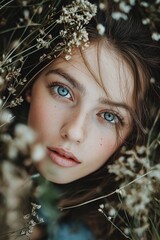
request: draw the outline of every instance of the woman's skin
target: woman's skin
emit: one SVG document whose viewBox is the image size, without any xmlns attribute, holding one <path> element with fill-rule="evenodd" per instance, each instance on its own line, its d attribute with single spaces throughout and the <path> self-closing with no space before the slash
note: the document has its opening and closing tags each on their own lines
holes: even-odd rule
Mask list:
<svg viewBox="0 0 160 240">
<path fill-rule="evenodd" d="M 38 141 L 44 145 L 47 153 L 47 157 L 37 163 L 37 167 L 44 177 L 53 182 L 62 184 L 71 182 L 87 175 L 93 172 L 102 166 L 125 140 L 132 128 L 132 120 L 130 115 L 125 106 L 134 109 L 132 98 L 133 90 L 133 80 L 132 75 L 127 65 L 120 56 L 113 51 L 111 47 L 106 47 L 103 42 L 98 53 L 99 64 L 97 61 L 97 44 L 92 45 L 83 52 L 89 65 L 89 72 L 78 49 L 74 50 L 71 60 L 67 61 L 61 57 L 57 59 L 44 70 L 40 74 L 34 84 L 30 92 L 27 96 L 27 100 L 30 104 L 28 123 L 38 134 Z M 119 107 L 120 103 L 125 107 Z M 104 82 L 102 87 L 101 80 Z M 119 130 L 117 135 L 117 126 Z"/>
</svg>

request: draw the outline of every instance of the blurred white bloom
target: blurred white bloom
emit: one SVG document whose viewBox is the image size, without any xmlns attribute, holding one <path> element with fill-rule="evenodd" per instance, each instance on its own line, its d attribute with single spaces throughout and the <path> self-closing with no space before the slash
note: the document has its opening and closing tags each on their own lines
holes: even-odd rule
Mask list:
<svg viewBox="0 0 160 240">
<path fill-rule="evenodd" d="M 130 12 L 131 8 L 131 6 L 130 6 L 124 2 L 121 2 L 119 5 L 120 8 L 123 12 L 128 13 Z"/>
<path fill-rule="evenodd" d="M 99 208 L 104 209 L 105 205 L 104 207 L 104 204 L 100 204 L 99 207 Z"/>
<path fill-rule="evenodd" d="M 160 164 L 156 164 L 158 165 L 155 165 L 153 170 L 150 174 L 150 176 L 159 180 L 160 182 Z"/>
<path fill-rule="evenodd" d="M 34 142 L 35 140 L 36 135 L 35 134 L 33 130 L 29 127 L 23 124 L 17 124 L 15 128 L 15 137 L 20 141 L 24 142 L 25 144 L 29 144 Z"/>
<path fill-rule="evenodd" d="M 126 14 L 119 12 L 113 12 L 112 14 L 112 18 L 116 20 L 118 20 L 122 18 L 122 19 L 127 20 L 128 18 Z"/>
<path fill-rule="evenodd" d="M 150 83 L 155 83 L 155 78 L 151 78 L 150 81 Z"/>
<path fill-rule="evenodd" d="M 0 122 L 1 124 L 10 123 L 13 119 L 14 117 L 9 110 L 3 110 L 5 111 L 1 111 L 0 118 Z"/>
<path fill-rule="evenodd" d="M 23 15 L 24 13 L 24 17 L 27 21 L 29 18 L 29 11 L 28 10 L 24 10 Z"/>
<path fill-rule="evenodd" d="M 142 19 L 142 23 L 145 25 L 149 24 L 150 23 L 150 19 L 148 18 L 144 18 L 146 19 Z"/>
<path fill-rule="evenodd" d="M 34 162 L 36 162 L 40 161 L 45 157 L 46 153 L 45 148 L 41 145 L 40 144 L 36 144 L 32 149 L 31 156 Z"/>
<path fill-rule="evenodd" d="M 11 141 L 8 147 L 8 151 L 7 154 L 9 159 L 11 159 L 11 160 L 16 158 L 18 154 L 18 150 L 16 146 L 15 145 L 14 141 Z"/>
<path fill-rule="evenodd" d="M 65 54 L 65 58 L 68 62 L 71 58 L 71 55 L 67 54 L 66 56 Z"/>
<path fill-rule="evenodd" d="M 138 154 L 142 154 L 146 153 L 146 146 L 136 146 L 136 150 Z"/>
<path fill-rule="evenodd" d="M 129 0 L 130 5 L 134 6 L 135 4 L 135 0 Z"/>
<path fill-rule="evenodd" d="M 160 34 L 158 32 L 154 32 L 152 35 L 152 39 L 156 41 L 159 41 L 160 39 Z"/>
<path fill-rule="evenodd" d="M 98 24 L 97 27 L 98 32 L 100 35 L 104 35 L 105 31 L 105 27 L 101 24 Z"/>
<path fill-rule="evenodd" d="M 108 216 L 114 217 L 116 214 L 116 210 L 113 208 L 111 208 L 108 213 L 110 215 Z"/>
<path fill-rule="evenodd" d="M 105 4 L 101 2 L 99 5 L 99 7 L 102 11 L 103 10 L 106 8 Z"/>
<path fill-rule="evenodd" d="M 147 8 L 148 6 L 149 8 L 149 3 L 142 1 L 141 0 L 140 5 Z"/>
<path fill-rule="evenodd" d="M 6 143 L 8 143 L 12 141 L 12 138 L 10 134 L 6 133 L 5 133 L 1 135 L 1 140 Z"/>
</svg>

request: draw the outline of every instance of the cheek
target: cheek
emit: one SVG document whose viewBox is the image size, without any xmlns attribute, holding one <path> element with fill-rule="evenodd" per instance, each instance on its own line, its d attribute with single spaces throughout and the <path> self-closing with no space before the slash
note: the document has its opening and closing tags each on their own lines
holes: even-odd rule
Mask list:
<svg viewBox="0 0 160 240">
<path fill-rule="evenodd" d="M 102 158 L 107 159 L 118 149 L 119 145 L 117 141 L 116 134 L 113 133 L 111 136 L 108 132 L 108 134 L 105 135 L 107 136 L 101 137 L 100 137 L 98 142 L 97 143 L 97 152 L 99 152 L 99 156 L 102 156 Z"/>
</svg>

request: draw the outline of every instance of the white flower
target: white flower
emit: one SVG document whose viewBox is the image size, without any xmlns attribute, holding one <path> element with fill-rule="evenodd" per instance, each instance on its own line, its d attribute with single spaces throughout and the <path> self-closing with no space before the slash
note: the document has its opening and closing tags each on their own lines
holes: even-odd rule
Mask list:
<svg viewBox="0 0 160 240">
<path fill-rule="evenodd" d="M 99 5 L 99 7 L 102 11 L 103 10 L 106 8 L 105 4 L 101 2 Z"/>
<path fill-rule="evenodd" d="M 15 128 L 15 137 L 21 141 L 25 143 L 23 144 L 29 144 L 34 142 L 35 140 L 35 134 L 33 130 L 29 127 L 23 124 L 17 124 Z"/>
<path fill-rule="evenodd" d="M 160 39 L 160 34 L 158 32 L 154 32 L 152 35 L 152 39 L 156 41 L 159 41 Z"/>
<path fill-rule="evenodd" d="M 150 80 L 150 83 L 153 83 L 151 84 L 155 83 L 155 78 L 152 77 Z"/>
<path fill-rule="evenodd" d="M 128 13 L 130 12 L 131 8 L 132 7 L 128 5 L 124 2 L 121 2 L 119 5 L 120 8 L 123 12 Z"/>
<path fill-rule="evenodd" d="M 104 35 L 105 31 L 105 27 L 101 24 L 98 24 L 97 27 L 98 32 L 100 35 Z"/>
<path fill-rule="evenodd" d="M 130 5 L 134 6 L 135 4 L 135 0 L 129 0 Z"/>
<path fill-rule="evenodd" d="M 145 25 L 149 24 L 150 23 L 150 19 L 148 18 L 144 18 L 146 19 L 142 19 L 142 23 Z"/>
<path fill-rule="evenodd" d="M 46 153 L 45 154 L 45 149 L 42 145 L 38 144 L 36 144 L 33 148 L 31 154 L 31 156 L 34 162 L 36 162 L 40 161 L 44 158 Z"/>
<path fill-rule="evenodd" d="M 109 213 L 108 213 L 110 217 L 114 217 L 116 214 L 116 210 L 113 208 L 112 207 L 109 211 Z"/>
<path fill-rule="evenodd" d="M 71 58 L 71 55 L 67 54 L 66 56 L 65 54 L 65 58 L 68 62 Z"/>
<path fill-rule="evenodd" d="M 147 8 L 148 6 L 149 8 L 149 3 L 143 1 L 139 3 L 141 4 L 140 5 Z"/>
<path fill-rule="evenodd" d="M 5 111 L 1 111 L 0 119 L 0 123 L 2 124 L 9 123 L 12 121 L 14 117 L 9 110 L 3 110 Z"/>
<path fill-rule="evenodd" d="M 127 20 L 128 18 L 126 14 L 119 12 L 113 12 L 112 14 L 112 18 L 116 20 L 118 20 L 122 18 L 122 19 Z"/>
<path fill-rule="evenodd" d="M 136 150 L 138 154 L 142 154 L 146 153 L 146 149 L 147 151 L 146 146 L 136 146 Z"/>
</svg>

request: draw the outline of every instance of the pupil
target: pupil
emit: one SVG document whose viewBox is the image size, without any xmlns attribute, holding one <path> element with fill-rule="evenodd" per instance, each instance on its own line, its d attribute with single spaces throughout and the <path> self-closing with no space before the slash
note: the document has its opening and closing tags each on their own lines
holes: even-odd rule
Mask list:
<svg viewBox="0 0 160 240">
<path fill-rule="evenodd" d="M 68 94 L 68 90 L 67 89 L 63 87 L 59 87 L 58 89 L 58 93 L 62 96 L 66 96 Z"/>
</svg>

